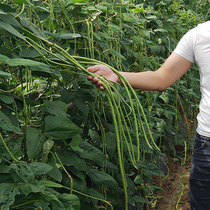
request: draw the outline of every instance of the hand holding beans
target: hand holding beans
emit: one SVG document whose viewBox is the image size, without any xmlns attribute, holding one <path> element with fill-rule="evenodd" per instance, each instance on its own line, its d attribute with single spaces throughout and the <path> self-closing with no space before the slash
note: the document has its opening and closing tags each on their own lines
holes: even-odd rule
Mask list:
<svg viewBox="0 0 210 210">
<path fill-rule="evenodd" d="M 114 82 L 119 82 L 119 77 L 108 67 L 104 65 L 94 65 L 96 66 L 92 66 L 87 69 L 89 71 L 95 74 L 100 76 L 104 76 L 107 79 Z M 87 79 L 98 88 L 101 90 L 104 90 L 103 84 L 100 80 L 100 79 L 96 77 L 88 76 Z"/>
</svg>

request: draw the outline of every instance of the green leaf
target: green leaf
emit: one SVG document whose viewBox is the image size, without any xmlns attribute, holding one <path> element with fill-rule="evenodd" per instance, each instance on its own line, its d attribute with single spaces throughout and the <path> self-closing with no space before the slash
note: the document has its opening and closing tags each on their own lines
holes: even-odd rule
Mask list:
<svg viewBox="0 0 210 210">
<path fill-rule="evenodd" d="M 15 134 L 16 135 L 12 135 L 15 137 L 9 136 L 11 137 L 4 138 L 4 140 L 11 153 L 16 157 L 19 157 L 18 152 L 19 150 L 21 153 L 22 149 L 21 147 L 22 141 L 24 137 L 22 134 L 20 138 L 19 135 Z M 1 141 L 0 142 L 0 154 L 8 158 L 9 159 L 11 159 L 11 157 L 7 151 L 6 149 L 5 151 L 5 146 L 3 145 Z"/>
<path fill-rule="evenodd" d="M 51 74 L 53 73 L 50 68 L 50 67 L 42 63 L 38 66 L 31 66 L 30 69 L 32 72 L 42 72 L 46 73 Z M 41 73 L 39 73 L 38 75 L 39 77 Z"/>
<path fill-rule="evenodd" d="M 21 16 L 19 16 L 21 24 L 25 27 L 30 30 L 36 35 L 39 37 L 45 38 L 45 37 L 42 31 L 39 30 L 37 26 L 36 26 L 31 22 L 29 21 L 27 17 L 19 15 Z"/>
<path fill-rule="evenodd" d="M 60 115 L 58 116 L 49 116 L 45 118 L 45 126 L 44 130 L 46 135 L 50 138 L 52 138 L 56 140 L 73 138 L 81 132 L 81 129 L 65 116 Z"/>
<path fill-rule="evenodd" d="M 118 25 L 109 24 L 108 26 L 112 31 L 116 32 L 116 31 L 120 32 L 121 31 L 120 27 L 116 26 Z"/>
<path fill-rule="evenodd" d="M 35 176 L 36 175 L 41 175 L 45 174 L 51 170 L 52 170 L 53 167 L 51 165 L 41 162 L 33 162 L 28 165 L 31 167 L 31 168 Z"/>
<path fill-rule="evenodd" d="M 55 166 L 53 169 L 53 170 L 50 171 L 46 174 L 48 175 L 57 181 L 60 182 L 62 181 L 62 174 L 59 169 Z"/>
<path fill-rule="evenodd" d="M 106 137 L 107 145 L 106 144 L 108 153 L 110 156 L 111 157 L 113 157 L 116 153 L 117 145 L 115 139 L 115 134 L 111 132 L 107 132 L 109 133 L 106 133 Z"/>
<path fill-rule="evenodd" d="M 73 91 L 71 90 L 64 90 L 61 96 L 61 100 L 67 104 L 68 104 L 74 101 L 76 97 Z"/>
<path fill-rule="evenodd" d="M 7 165 L 3 165 L 1 162 L 0 167 L 0 173 L 10 173 L 10 167 Z"/>
<path fill-rule="evenodd" d="M 160 28 L 156 29 L 154 29 L 154 32 L 159 32 L 163 33 L 168 32 L 167 30 Z"/>
<path fill-rule="evenodd" d="M 40 56 L 40 55 L 35 49 L 31 47 L 29 48 L 24 48 L 24 46 L 20 52 L 19 51 L 19 55 L 20 57 L 31 58 L 35 58 Z M 41 51 L 45 56 L 46 52 L 44 51 Z"/>
<path fill-rule="evenodd" d="M 89 133 L 88 133 L 93 143 L 94 142 L 99 142 L 101 139 L 100 135 L 94 130 L 90 129 L 89 128 Z"/>
<path fill-rule="evenodd" d="M 43 192 L 45 189 L 45 187 L 40 185 L 28 183 L 25 184 L 24 182 L 24 184 L 20 183 L 18 187 L 19 187 L 20 190 L 27 196 L 28 196 L 28 194 L 32 192 L 34 193 Z"/>
<path fill-rule="evenodd" d="M 76 98 L 73 103 L 74 103 L 74 104 L 79 110 L 83 112 L 84 115 L 88 115 L 89 111 L 89 109 L 87 105 L 84 100 Z"/>
<path fill-rule="evenodd" d="M 0 71 L 0 77 L 10 77 L 11 75 L 11 74 L 6 72 Z"/>
<path fill-rule="evenodd" d="M 41 193 L 45 196 L 46 196 L 47 200 L 50 201 L 48 200 L 60 202 L 58 198 L 56 197 L 60 194 L 59 193 L 51 188 L 47 188 L 46 190 Z M 55 182 L 54 184 L 56 184 Z M 53 187 L 52 185 L 51 187 Z M 40 183 L 39 184 L 40 186 Z"/>
<path fill-rule="evenodd" d="M 87 194 L 87 190 L 86 175 L 85 177 L 84 173 L 80 172 L 81 173 L 78 178 L 78 172 L 76 176 L 74 170 L 72 172 L 72 169 L 75 169 L 73 168 L 71 168 L 71 171 L 73 174 L 71 174 L 71 175 L 73 179 L 73 189 L 75 189 L 77 191 Z M 66 187 L 71 188 L 71 181 L 65 172 L 63 175 L 62 183 L 63 182 Z"/>
<path fill-rule="evenodd" d="M 51 102 L 47 100 L 45 100 L 44 103 L 46 105 L 46 109 L 43 110 L 46 111 L 50 113 L 50 114 L 57 115 L 63 115 L 64 117 L 66 116 L 67 108 L 66 104 L 64 102 L 60 101 L 55 101 Z"/>
<path fill-rule="evenodd" d="M 169 94 L 167 92 L 163 91 L 161 95 L 158 97 L 160 98 L 166 103 L 170 102 L 169 101 Z"/>
<path fill-rule="evenodd" d="M 141 197 L 136 195 L 132 197 L 136 202 L 141 203 L 147 203 L 148 202 L 147 199 L 146 199 L 143 197 Z"/>
<path fill-rule="evenodd" d="M 46 201 L 42 200 L 38 200 L 40 201 L 36 201 L 34 204 L 35 207 L 36 205 L 37 209 L 40 208 L 41 209 L 42 207 L 42 210 L 51 210 L 50 206 L 49 208 L 50 203 Z"/>
<path fill-rule="evenodd" d="M 22 5 L 24 2 L 24 4 L 28 4 L 29 3 L 25 0 L 14 0 L 14 2 L 16 2 L 18 4 Z"/>
<path fill-rule="evenodd" d="M 86 162 L 78 156 L 75 152 L 69 150 L 65 150 L 63 151 L 59 153 L 58 152 L 58 157 L 59 157 L 63 165 L 72 166 L 73 166 L 77 169 L 82 171 L 86 171 L 87 169 Z"/>
<path fill-rule="evenodd" d="M 131 13 L 122 13 L 122 17 L 123 21 L 134 23 L 138 22 L 138 19 Z"/>
<path fill-rule="evenodd" d="M 32 159 L 36 157 L 41 153 L 45 139 L 45 137 L 41 132 L 41 131 L 35 128 L 31 127 L 28 126 L 26 136 L 26 145 L 29 159 Z"/>
<path fill-rule="evenodd" d="M 0 62 L 5 62 L 6 61 L 11 59 L 6 56 L 1 54 L 0 55 Z"/>
<path fill-rule="evenodd" d="M 3 14 L 0 13 L 0 19 L 1 19 L 5 22 L 17 27 L 22 28 L 22 27 L 17 20 L 10 16 Z"/>
<path fill-rule="evenodd" d="M 35 177 L 35 176 L 31 168 L 32 167 L 29 167 L 27 163 L 22 161 L 23 162 L 21 162 L 14 164 L 13 164 L 10 166 L 22 180 L 26 183 L 33 182 L 33 181 Z"/>
<path fill-rule="evenodd" d="M 117 189 L 118 187 L 118 185 L 114 178 L 108 174 L 102 171 L 94 170 L 96 169 L 92 169 L 88 171 L 88 176 L 90 177 L 91 181 L 97 185 L 103 184 L 107 186 L 108 187 Z"/>
<path fill-rule="evenodd" d="M 9 209 L 9 207 L 13 204 L 15 200 L 15 196 L 20 193 L 19 192 L 19 191 L 13 183 L 1 183 L 0 186 L 0 202 L 1 210 L 5 210 Z"/>
<path fill-rule="evenodd" d="M 24 40 L 25 40 L 25 37 L 18 32 L 14 27 L 9 24 L 2 21 L 0 21 L 0 28 L 2 28 L 7 31 L 16 36 Z"/>
<path fill-rule="evenodd" d="M 13 97 L 0 94 L 0 100 L 7 104 L 12 104 L 14 102 L 14 98 Z"/>
<path fill-rule="evenodd" d="M 79 198 L 75 195 L 73 194 L 69 194 L 63 193 L 63 194 L 59 196 L 59 201 L 60 199 L 61 203 L 65 205 L 66 209 L 73 210 L 80 210 L 80 202 Z"/>
<path fill-rule="evenodd" d="M 54 145 L 54 141 L 53 141 L 49 139 L 48 140 L 44 142 L 43 147 L 43 152 L 46 152 L 51 150 Z"/>
<path fill-rule="evenodd" d="M 83 152 L 78 154 L 80 155 L 81 158 L 92 160 L 95 161 L 103 161 L 104 159 L 104 154 L 97 148 L 85 141 L 82 141 L 80 145 L 80 146 L 83 150 Z"/>
<path fill-rule="evenodd" d="M 16 10 L 12 8 L 9 4 L 4 4 L 0 3 L 0 9 L 1 9 L 6 12 L 16 12 Z"/>
<path fill-rule="evenodd" d="M 72 39 L 77 38 L 82 36 L 80 34 L 66 33 L 62 33 L 64 34 L 60 34 L 59 37 L 62 39 Z"/>
<path fill-rule="evenodd" d="M 89 195 L 91 195 L 91 196 L 105 200 L 107 199 L 100 193 L 92 188 L 91 188 L 89 189 L 88 190 Z"/>
<path fill-rule="evenodd" d="M 119 57 L 125 60 L 127 59 L 124 57 L 124 56 L 113 49 L 110 49 L 110 53 L 115 56 Z"/>
<path fill-rule="evenodd" d="M 82 139 L 80 135 L 76 135 L 78 136 L 75 136 L 69 144 L 70 147 L 74 150 L 79 152 L 83 152 L 83 148 L 82 150 L 79 146 L 82 141 Z"/>
<path fill-rule="evenodd" d="M 28 66 L 36 66 L 36 67 L 40 66 L 40 65 L 44 67 L 48 67 L 47 65 L 41 62 L 36 61 L 27 59 L 15 58 L 14 59 L 10 59 L 5 61 L 8 65 L 13 66 L 21 66 L 19 65 Z"/>
<path fill-rule="evenodd" d="M 18 134 L 22 134 L 22 132 L 19 127 L 18 127 L 14 125 L 12 125 L 12 123 L 9 117 L 5 115 L 1 110 L 0 112 L 0 128 L 2 128 L 4 130 L 9 131 L 13 131 L 13 132 Z"/>
<path fill-rule="evenodd" d="M 46 187 L 64 188 L 64 186 L 55 182 L 49 180 L 43 179 L 39 181 L 38 184 L 38 185 Z"/>
<path fill-rule="evenodd" d="M 150 15 L 146 16 L 146 19 L 151 20 L 156 20 L 157 18 L 157 16 L 153 15 Z"/>
</svg>

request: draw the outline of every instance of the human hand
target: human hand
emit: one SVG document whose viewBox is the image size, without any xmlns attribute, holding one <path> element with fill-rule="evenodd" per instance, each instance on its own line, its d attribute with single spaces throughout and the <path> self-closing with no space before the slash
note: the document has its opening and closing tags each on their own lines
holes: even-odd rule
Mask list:
<svg viewBox="0 0 210 210">
<path fill-rule="evenodd" d="M 94 65 L 96 66 L 92 66 L 87 69 L 89 71 L 95 74 L 100 76 L 104 76 L 107 79 L 114 82 L 119 82 L 119 78 L 110 68 L 105 65 Z M 104 90 L 104 87 L 102 81 L 100 81 L 100 78 L 89 76 L 88 75 L 87 79 L 98 88 L 101 90 Z"/>
</svg>

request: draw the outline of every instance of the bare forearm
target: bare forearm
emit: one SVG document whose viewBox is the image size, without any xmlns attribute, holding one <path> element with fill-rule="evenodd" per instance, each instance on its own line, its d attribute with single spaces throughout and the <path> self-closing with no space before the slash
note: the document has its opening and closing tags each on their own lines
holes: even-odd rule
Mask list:
<svg viewBox="0 0 210 210">
<path fill-rule="evenodd" d="M 166 88 L 164 85 L 164 81 L 158 76 L 157 72 L 153 71 L 148 71 L 144 72 L 140 72 L 136 73 L 128 72 L 120 72 L 122 76 L 123 76 L 126 78 L 133 88 L 138 89 L 144 90 L 153 91 L 155 90 L 160 91 Z M 118 82 L 121 83 L 120 79 Z"/>
<path fill-rule="evenodd" d="M 133 88 L 144 90 L 155 90 L 160 91 L 164 90 L 170 86 L 180 78 L 183 74 L 187 72 L 187 70 L 191 67 L 193 63 L 186 59 L 175 53 L 172 53 L 160 68 L 156 71 L 150 71 L 135 73 L 125 72 L 121 72 L 122 75 L 126 78 Z"/>
</svg>

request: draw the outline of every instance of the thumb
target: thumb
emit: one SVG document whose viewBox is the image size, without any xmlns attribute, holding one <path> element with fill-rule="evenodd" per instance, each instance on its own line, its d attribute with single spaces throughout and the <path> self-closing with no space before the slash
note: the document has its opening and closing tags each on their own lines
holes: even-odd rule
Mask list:
<svg viewBox="0 0 210 210">
<path fill-rule="evenodd" d="M 99 65 L 95 65 L 95 66 L 88 67 L 87 69 L 88 71 L 93 73 L 99 70 Z"/>
</svg>

